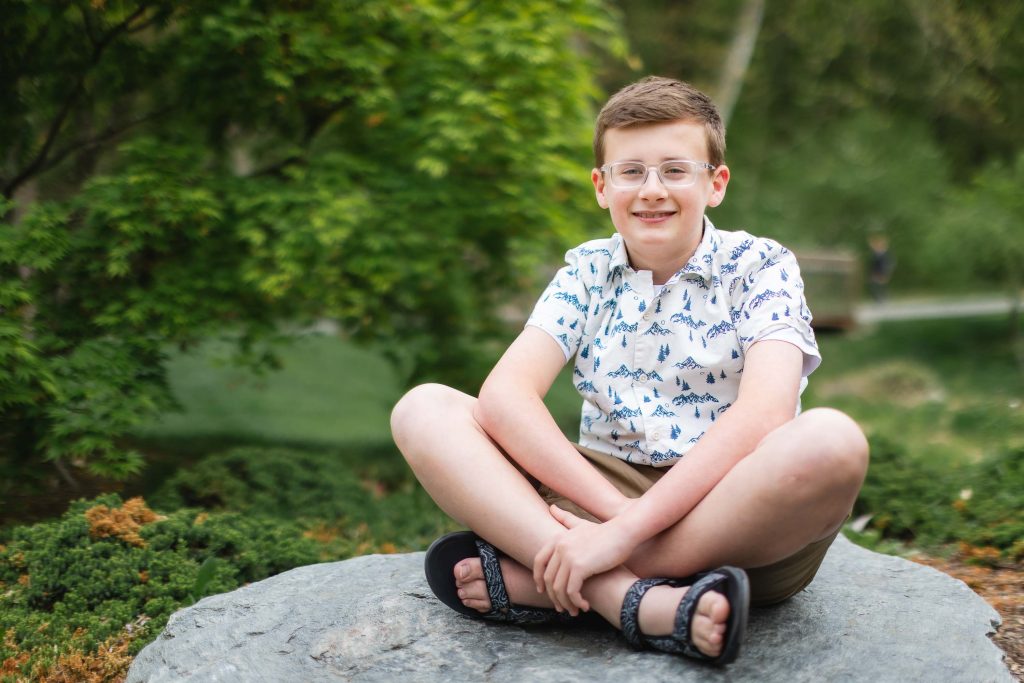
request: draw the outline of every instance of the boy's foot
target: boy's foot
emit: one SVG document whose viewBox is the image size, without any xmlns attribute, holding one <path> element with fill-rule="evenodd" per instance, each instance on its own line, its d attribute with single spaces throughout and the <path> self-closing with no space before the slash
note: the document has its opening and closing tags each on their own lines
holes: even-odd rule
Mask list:
<svg viewBox="0 0 1024 683">
<path fill-rule="evenodd" d="M 513 561 L 503 562 L 496 549 L 470 531 L 451 532 L 434 541 L 428 549 L 424 559 L 424 569 L 428 585 L 440 601 L 460 614 L 522 626 L 558 623 L 582 623 L 567 613 L 560 613 L 549 607 L 537 606 L 546 604 L 546 597 L 529 590 L 523 591 L 520 583 L 521 575 L 516 572 Z M 464 570 L 456 571 L 456 567 L 469 558 L 475 560 L 481 579 L 482 592 L 476 594 L 477 586 L 467 594 L 457 583 L 474 583 L 463 579 Z M 516 578 L 515 593 L 531 596 L 523 603 L 512 603 L 503 577 L 504 572 Z M 473 607 L 466 606 L 459 594 L 460 590 L 467 599 L 476 600 Z M 508 569 L 501 570 L 504 563 Z"/>
<path fill-rule="evenodd" d="M 698 574 L 689 579 L 646 578 L 634 581 L 627 590 L 620 611 L 620 628 L 625 639 L 636 648 L 650 648 L 703 660 L 716 665 L 726 665 L 737 658 L 745 633 L 749 612 L 750 585 L 748 577 L 741 568 L 723 566 L 716 569 Z M 670 634 L 666 636 L 650 632 L 643 624 L 643 614 L 648 614 L 648 627 L 661 630 L 664 623 L 664 606 L 673 602 L 680 591 L 683 595 L 674 612 Z M 645 608 L 647 594 L 660 588 L 661 597 Z"/>
<path fill-rule="evenodd" d="M 720 593 L 711 591 L 700 598 L 692 624 L 691 641 L 703 654 L 716 658 L 721 652 L 730 608 L 728 599 Z M 641 633 L 651 636 L 666 636 L 672 633 L 677 608 L 688 589 L 664 585 L 651 588 L 642 600 L 639 610 L 639 625 Z M 454 574 L 459 597 L 466 607 L 485 613 L 492 608 L 485 582 L 481 562 L 478 558 L 468 558 L 455 565 Z M 499 560 L 508 596 L 512 603 L 535 607 L 554 608 L 546 593 L 537 593 L 530 570 L 512 560 L 504 557 Z"/>
<path fill-rule="evenodd" d="M 502 556 L 499 561 L 502 575 L 509 598 L 512 604 L 553 609 L 553 604 L 545 593 L 537 593 L 531 572 L 517 562 Z M 484 576 L 481 560 L 477 558 L 468 558 L 455 565 L 454 574 L 459 597 L 465 606 L 483 613 L 490 611 L 491 603 Z"/>
<path fill-rule="evenodd" d="M 710 591 L 700 597 L 693 619 L 690 635 L 692 644 L 702 653 L 710 657 L 716 657 L 721 653 L 730 609 L 728 599 L 721 593 Z M 672 633 L 678 606 L 690 587 L 675 588 L 665 585 L 652 587 L 644 597 L 639 606 L 638 621 L 641 633 L 651 636 L 666 636 Z"/>
</svg>

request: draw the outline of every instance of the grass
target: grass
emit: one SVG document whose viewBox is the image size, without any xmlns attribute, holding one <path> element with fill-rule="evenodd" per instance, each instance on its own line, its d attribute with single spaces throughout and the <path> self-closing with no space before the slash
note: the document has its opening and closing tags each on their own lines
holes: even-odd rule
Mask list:
<svg viewBox="0 0 1024 683">
<path fill-rule="evenodd" d="M 184 409 L 182 413 L 171 413 L 137 431 L 137 436 L 151 442 L 188 439 L 288 442 L 335 446 L 387 440 L 389 411 L 400 395 L 399 382 L 391 367 L 380 355 L 344 342 L 330 335 L 310 333 L 300 337 L 282 351 L 281 371 L 258 374 L 227 364 L 228 347 L 210 343 L 188 355 L 176 354 L 170 358 L 169 373 L 172 389 Z"/>
</svg>

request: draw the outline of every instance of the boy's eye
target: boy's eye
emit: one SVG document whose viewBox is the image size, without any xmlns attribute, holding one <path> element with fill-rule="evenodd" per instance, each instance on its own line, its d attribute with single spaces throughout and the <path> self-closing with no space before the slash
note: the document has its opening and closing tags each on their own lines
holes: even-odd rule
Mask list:
<svg viewBox="0 0 1024 683">
<path fill-rule="evenodd" d="M 671 178 L 681 178 L 685 177 L 690 173 L 690 169 L 686 165 L 678 164 L 673 164 L 662 168 L 661 171 L 664 176 Z"/>
<path fill-rule="evenodd" d="M 622 166 L 619 168 L 618 175 L 626 177 L 634 176 L 643 175 L 645 171 L 644 167 L 634 165 L 632 166 Z"/>
</svg>

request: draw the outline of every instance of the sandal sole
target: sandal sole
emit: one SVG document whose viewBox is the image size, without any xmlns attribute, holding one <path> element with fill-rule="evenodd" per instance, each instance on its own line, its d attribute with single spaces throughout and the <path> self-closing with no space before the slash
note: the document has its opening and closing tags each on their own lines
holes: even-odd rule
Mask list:
<svg viewBox="0 0 1024 683">
<path fill-rule="evenodd" d="M 480 558 L 475 542 L 480 537 L 466 530 L 447 534 L 435 540 L 428 549 L 424 561 L 424 569 L 428 584 L 437 598 L 446 605 L 458 613 L 471 617 L 482 618 L 481 613 L 464 605 L 458 595 L 454 575 L 454 567 L 463 560 L 469 558 Z"/>
</svg>

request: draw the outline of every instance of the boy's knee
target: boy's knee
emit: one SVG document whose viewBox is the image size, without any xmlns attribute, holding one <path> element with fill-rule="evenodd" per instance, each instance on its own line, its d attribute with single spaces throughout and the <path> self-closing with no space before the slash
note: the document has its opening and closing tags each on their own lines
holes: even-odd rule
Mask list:
<svg viewBox="0 0 1024 683">
<path fill-rule="evenodd" d="M 430 383 L 416 386 L 405 393 L 392 410 L 390 423 L 393 438 L 401 450 L 411 437 L 422 436 L 426 431 L 442 428 L 444 416 L 451 416 L 454 410 L 458 408 L 460 403 L 458 398 L 466 398 L 454 389 L 440 384 Z"/>
<path fill-rule="evenodd" d="M 787 442 L 784 446 L 784 465 L 780 474 L 780 487 L 790 495 L 798 495 L 802 492 L 812 495 L 820 491 L 831 493 L 859 489 L 866 473 L 868 458 L 868 443 L 857 423 L 842 412 L 828 408 L 816 408 L 805 412 L 800 417 L 798 429 L 789 435 L 793 439 L 798 439 L 800 443 Z"/>
</svg>

